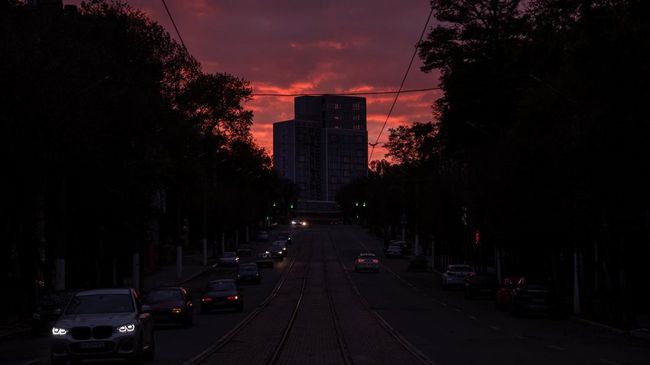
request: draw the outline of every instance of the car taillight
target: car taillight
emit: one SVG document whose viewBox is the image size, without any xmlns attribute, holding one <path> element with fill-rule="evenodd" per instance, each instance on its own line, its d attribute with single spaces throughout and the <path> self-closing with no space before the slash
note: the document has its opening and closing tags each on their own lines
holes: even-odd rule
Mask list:
<svg viewBox="0 0 650 365">
<path fill-rule="evenodd" d="M 228 296 L 227 299 L 233 301 L 233 300 L 237 300 L 238 298 L 238 296 L 234 295 L 236 296 Z"/>
<path fill-rule="evenodd" d="M 373 259 L 372 262 L 376 264 L 380 263 L 379 262 L 379 260 L 377 259 Z"/>
<path fill-rule="evenodd" d="M 201 298 L 201 301 L 205 303 L 208 303 L 213 301 L 214 300 L 210 297 L 205 297 Z"/>
<path fill-rule="evenodd" d="M 363 259 L 358 259 L 357 262 L 359 263 L 363 263 L 366 261 Z"/>
</svg>

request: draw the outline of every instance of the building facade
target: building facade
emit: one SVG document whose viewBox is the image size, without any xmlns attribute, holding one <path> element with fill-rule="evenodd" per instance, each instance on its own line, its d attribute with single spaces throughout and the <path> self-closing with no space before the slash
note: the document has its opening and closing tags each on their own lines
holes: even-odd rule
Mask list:
<svg viewBox="0 0 650 365">
<path fill-rule="evenodd" d="M 281 176 L 295 182 L 299 189 L 299 196 L 301 200 L 334 201 L 340 188 L 358 178 L 367 176 L 368 155 L 367 150 L 366 105 L 365 98 L 327 95 L 320 96 L 305 96 L 295 98 L 295 119 L 274 123 L 273 149 L 274 167 Z"/>
</svg>

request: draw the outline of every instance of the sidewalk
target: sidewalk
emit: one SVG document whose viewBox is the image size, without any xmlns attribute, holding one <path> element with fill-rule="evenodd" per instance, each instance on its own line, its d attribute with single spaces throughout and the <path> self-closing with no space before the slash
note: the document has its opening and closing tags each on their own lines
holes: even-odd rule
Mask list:
<svg viewBox="0 0 650 365">
<path fill-rule="evenodd" d="M 183 268 L 181 278 L 177 277 L 176 264 L 161 266 L 156 272 L 144 277 L 143 291 L 147 291 L 159 286 L 172 286 L 181 285 L 199 276 L 210 269 L 215 260 L 208 256 L 208 266 L 202 266 L 202 254 L 198 251 L 189 250 L 184 253 L 183 258 Z M 27 336 L 31 333 L 31 323 L 18 322 L 13 324 L 0 326 L 0 341 L 4 341 L 17 338 L 23 338 Z"/>
</svg>

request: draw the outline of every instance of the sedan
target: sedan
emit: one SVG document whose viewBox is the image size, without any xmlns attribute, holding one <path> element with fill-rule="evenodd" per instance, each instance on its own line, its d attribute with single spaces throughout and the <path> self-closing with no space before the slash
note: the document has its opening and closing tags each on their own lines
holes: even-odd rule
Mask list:
<svg viewBox="0 0 650 365">
<path fill-rule="evenodd" d="M 174 323 L 188 327 L 193 324 L 193 304 L 188 292 L 184 287 L 161 287 L 150 291 L 142 300 L 143 304 L 147 304 L 152 308 L 151 312 L 153 316 L 155 324 Z"/>
<path fill-rule="evenodd" d="M 466 277 L 464 286 L 465 298 L 468 299 L 473 299 L 480 296 L 485 297 L 494 297 L 495 292 L 498 285 L 498 281 L 495 276 L 487 274 L 478 274 L 472 273 Z"/>
<path fill-rule="evenodd" d="M 517 276 L 515 277 L 510 277 L 504 278 L 502 283 L 500 287 L 496 290 L 496 297 L 495 301 L 496 309 L 501 310 L 510 310 L 512 303 L 512 296 L 514 291 L 522 286 L 525 280 L 521 277 Z"/>
<path fill-rule="evenodd" d="M 243 302 L 240 291 L 234 279 L 220 279 L 208 282 L 201 298 L 201 313 L 204 314 L 216 310 L 231 309 L 240 313 L 243 309 Z"/>
<path fill-rule="evenodd" d="M 235 252 L 224 252 L 221 257 L 218 258 L 218 266 L 223 267 L 228 267 L 237 266 L 238 262 L 239 262 L 239 258 Z"/>
<path fill-rule="evenodd" d="M 385 254 L 386 257 L 393 258 L 399 258 L 403 257 L 403 251 L 401 247 L 399 246 L 393 245 L 395 246 L 390 246 L 386 249 Z"/>
<path fill-rule="evenodd" d="M 240 265 L 237 276 L 237 283 L 243 283 L 248 282 L 255 283 L 259 284 L 261 281 L 261 277 L 258 269 L 258 265 L 255 263 L 246 263 Z"/>
<path fill-rule="evenodd" d="M 511 315 L 516 316 L 527 314 L 536 314 L 559 315 L 561 309 L 558 298 L 555 291 L 551 285 L 543 281 L 537 281 L 524 279 L 521 286 L 513 291 L 511 306 Z"/>
<path fill-rule="evenodd" d="M 379 260 L 375 254 L 371 253 L 362 253 L 355 259 L 355 271 L 357 272 L 366 271 L 370 271 L 379 272 Z"/>
<path fill-rule="evenodd" d="M 463 286 L 465 282 L 466 277 L 473 273 L 473 269 L 468 265 L 463 265 L 458 264 L 454 265 L 448 265 L 446 271 L 442 274 L 441 281 L 441 286 L 444 291 L 454 286 Z"/>
<path fill-rule="evenodd" d="M 274 259 L 269 251 L 258 253 L 256 262 L 259 268 L 264 267 L 266 267 L 273 268 L 274 264 Z"/>
<path fill-rule="evenodd" d="M 142 360 L 153 360 L 155 351 L 153 320 L 150 313 L 151 309 L 147 304 L 140 306 L 138 296 L 134 289 L 96 289 L 77 293 L 70 301 L 62 315 L 54 324 L 51 331 L 51 364 L 66 364 L 69 359 L 71 363 L 78 363 L 85 359 L 125 359 L 139 364 Z"/>
</svg>

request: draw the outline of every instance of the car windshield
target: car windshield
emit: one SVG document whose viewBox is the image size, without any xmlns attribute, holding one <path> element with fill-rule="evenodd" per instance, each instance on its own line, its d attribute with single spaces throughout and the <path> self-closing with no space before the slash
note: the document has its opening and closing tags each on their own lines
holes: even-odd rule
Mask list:
<svg viewBox="0 0 650 365">
<path fill-rule="evenodd" d="M 231 291 L 236 290 L 236 286 L 235 286 L 234 282 L 216 281 L 218 282 L 209 282 L 207 290 L 212 292 L 219 291 Z"/>
<path fill-rule="evenodd" d="M 283 246 L 279 245 L 274 245 L 272 246 L 271 246 L 270 250 L 271 252 L 275 251 L 279 251 L 283 250 Z"/>
<path fill-rule="evenodd" d="M 44 308 L 48 308 L 61 307 L 66 305 L 70 300 L 74 294 L 73 292 L 56 292 L 52 293 L 45 294 L 42 298 L 40 302 L 40 306 Z"/>
<path fill-rule="evenodd" d="M 169 301 L 179 301 L 184 299 L 180 290 L 157 290 L 149 293 L 143 300 L 143 302 L 148 303 L 159 303 Z"/>
<path fill-rule="evenodd" d="M 73 297 L 65 311 L 66 314 L 84 314 L 107 313 L 125 313 L 134 311 L 134 305 L 131 295 L 127 294 L 97 294 L 93 295 L 83 295 Z"/>
</svg>

